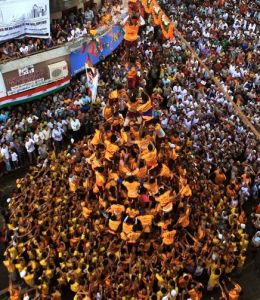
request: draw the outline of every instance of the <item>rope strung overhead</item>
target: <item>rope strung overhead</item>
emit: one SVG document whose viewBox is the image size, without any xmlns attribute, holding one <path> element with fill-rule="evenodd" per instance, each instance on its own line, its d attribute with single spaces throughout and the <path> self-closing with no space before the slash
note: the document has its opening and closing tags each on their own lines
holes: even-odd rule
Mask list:
<svg viewBox="0 0 260 300">
<path fill-rule="evenodd" d="M 242 111 L 237 104 L 233 101 L 231 97 L 225 90 L 223 86 L 218 79 L 214 76 L 213 76 L 211 72 L 204 62 L 201 60 L 196 52 L 191 46 L 188 41 L 184 38 L 182 34 L 175 28 L 175 32 L 176 34 L 185 46 L 189 49 L 192 54 L 199 62 L 208 73 L 211 78 L 220 91 L 222 92 L 225 97 L 232 105 L 233 106 L 236 113 L 241 119 L 244 124 L 245 125 L 253 132 L 258 140 L 260 140 L 260 134 L 258 131 L 250 121 L 248 118 Z"/>
<path fill-rule="evenodd" d="M 161 26 L 163 36 L 167 39 L 174 39 L 174 32 L 178 36 L 184 45 L 189 49 L 192 54 L 199 62 L 208 73 L 210 77 L 213 81 L 217 87 L 223 94 L 227 100 L 231 103 L 236 113 L 240 118 L 244 124 L 252 131 L 258 140 L 260 140 L 260 134 L 258 131 L 239 107 L 232 99 L 230 95 L 225 91 L 224 87 L 216 77 L 212 75 L 212 73 L 203 61 L 201 60 L 196 52 L 189 43 L 183 36 L 175 27 L 174 25 L 166 15 L 158 4 L 156 0 L 139 0 L 139 1 L 143 8 L 146 13 L 152 15 L 153 24 L 156 26 Z M 129 2 L 136 3 L 138 2 L 138 0 L 129 0 Z"/>
</svg>

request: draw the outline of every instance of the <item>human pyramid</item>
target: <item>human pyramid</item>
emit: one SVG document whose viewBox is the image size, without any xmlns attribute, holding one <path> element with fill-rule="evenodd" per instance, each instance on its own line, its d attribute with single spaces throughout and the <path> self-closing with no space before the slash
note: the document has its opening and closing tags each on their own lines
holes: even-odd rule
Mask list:
<svg viewBox="0 0 260 300">
<path fill-rule="evenodd" d="M 228 224 L 230 239 L 226 244 L 222 242 L 221 227 L 217 221 L 216 215 L 222 209 L 227 197 L 221 200 L 218 194 L 212 194 L 211 199 L 203 199 L 203 187 L 192 180 L 188 183 L 188 178 L 196 177 L 192 156 L 186 148 L 180 146 L 179 138 L 162 130 L 159 119 L 153 117 L 153 103 L 147 93 L 141 88 L 126 90 L 120 86 L 109 94 L 109 99 L 103 111 L 104 118 L 91 138 L 86 137 L 74 147 L 57 155 L 52 153 L 41 168 L 36 168 L 16 183 L 20 193 L 9 202 L 11 213 L 9 228 L 13 234 L 12 241 L 5 254 L 5 263 L 10 273 L 17 270 L 27 285 L 36 288 L 40 299 L 60 299 L 62 287 L 68 285 L 76 295 L 74 299 L 93 299 L 99 295 L 104 299 L 161 299 L 169 294 L 169 299 L 175 299 L 183 293 L 193 299 L 201 299 L 203 287 L 199 279 L 200 271 L 206 269 L 209 276 L 208 289 L 213 289 L 218 283 L 221 274 L 231 272 L 235 266 L 234 261 L 246 249 L 248 242 L 242 228 L 236 231 L 242 221 L 233 219 L 231 214 Z M 123 115 L 118 113 L 118 101 L 125 101 L 127 109 Z M 210 188 L 221 183 L 224 175 L 219 174 L 215 183 L 204 183 Z M 212 211 L 211 206 L 216 203 L 216 212 Z"/>
<path fill-rule="evenodd" d="M 227 299 L 226 286 L 222 287 L 221 280 L 237 266 L 242 267 L 245 260 L 245 254 L 248 244 L 248 237 L 244 230 L 245 215 L 241 207 L 230 207 L 223 213 L 237 189 L 237 182 L 232 180 L 225 190 L 223 183 L 227 180 L 221 169 L 216 169 L 214 180 L 200 177 L 197 167 L 197 160 L 192 154 L 189 141 L 183 143 L 175 130 L 161 126 L 161 117 L 154 113 L 154 108 L 161 106 L 161 97 L 152 99 L 139 82 L 138 73 L 142 73 L 142 63 L 136 63 L 131 59 L 127 67 L 127 87 L 119 84 L 115 90 L 107 92 L 107 99 L 98 128 L 91 137 L 85 136 L 81 141 L 59 154 L 51 153 L 40 167 L 34 168 L 22 179 L 17 181 L 18 194 L 10 200 L 9 207 L 11 214 L 8 227 L 12 236 L 11 244 L 6 250 L 4 263 L 13 277 L 17 271 L 28 287 L 36 288 L 35 299 L 61 299 L 63 288 L 68 286 L 75 295 L 74 299 L 184 299 L 201 300 L 205 289 L 211 290 L 220 285 L 222 291 L 220 299 Z M 235 283 L 229 294 L 230 299 L 239 299 L 240 287 Z M 205 275 L 208 281 L 205 286 L 202 282 Z"/>
</svg>

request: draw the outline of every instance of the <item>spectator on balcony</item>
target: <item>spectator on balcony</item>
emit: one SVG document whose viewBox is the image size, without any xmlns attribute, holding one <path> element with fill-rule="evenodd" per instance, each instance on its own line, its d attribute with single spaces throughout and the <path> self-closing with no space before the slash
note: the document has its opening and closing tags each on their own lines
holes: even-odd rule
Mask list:
<svg viewBox="0 0 260 300">
<path fill-rule="evenodd" d="M 88 34 L 88 30 L 86 26 L 82 25 L 81 28 L 81 36 L 84 36 Z"/>
<path fill-rule="evenodd" d="M 81 7 L 78 11 L 77 16 L 77 22 L 81 24 L 85 21 L 84 20 L 85 16 L 83 11 Z"/>
<path fill-rule="evenodd" d="M 72 35 L 71 34 L 70 32 L 67 37 L 67 41 L 69 42 L 73 40 L 74 39 Z"/>
<path fill-rule="evenodd" d="M 20 50 L 21 54 L 24 55 L 28 55 L 29 51 L 29 50 L 28 46 L 24 43 L 22 43 L 22 45 L 19 50 Z"/>
<path fill-rule="evenodd" d="M 94 12 L 88 7 L 87 7 L 84 13 L 86 21 L 92 22 L 94 18 Z"/>
<path fill-rule="evenodd" d="M 54 34 L 54 36 L 58 39 L 60 38 L 58 37 L 63 37 L 65 40 L 68 35 L 68 31 L 67 33 L 65 30 L 64 31 L 60 25 L 57 25 L 56 30 Z"/>
<path fill-rule="evenodd" d="M 65 43 L 66 41 L 66 39 L 62 36 L 60 36 L 57 40 L 57 44 L 60 45 Z"/>
<path fill-rule="evenodd" d="M 55 45 L 54 44 L 52 37 L 48 37 L 50 38 L 46 39 L 45 43 L 45 47 L 47 48 L 51 48 Z"/>
<path fill-rule="evenodd" d="M 32 39 L 30 39 L 28 43 L 28 52 L 31 53 L 35 52 L 37 49 L 35 49 L 35 46 Z"/>
<path fill-rule="evenodd" d="M 12 42 L 9 44 L 8 53 L 9 53 L 9 57 L 19 57 L 20 55 L 19 51 L 17 47 L 17 45 Z"/>
<path fill-rule="evenodd" d="M 74 24 L 75 23 L 77 18 L 75 14 L 72 12 L 70 13 L 68 18 L 71 24 Z"/>
<path fill-rule="evenodd" d="M 77 25 L 73 25 L 73 27 L 71 31 L 71 33 L 72 37 L 76 39 L 77 38 L 81 36 L 81 31 L 78 24 Z"/>
</svg>

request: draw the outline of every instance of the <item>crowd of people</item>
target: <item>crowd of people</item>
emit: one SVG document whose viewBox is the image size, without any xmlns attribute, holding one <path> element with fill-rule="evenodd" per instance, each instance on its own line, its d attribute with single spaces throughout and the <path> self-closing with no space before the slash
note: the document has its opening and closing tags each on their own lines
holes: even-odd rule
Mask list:
<svg viewBox="0 0 260 300">
<path fill-rule="evenodd" d="M 10 149 L 11 161 L 13 152 L 17 154 L 20 163 L 19 154 L 15 147 L 16 141 L 22 140 L 27 151 L 26 143 L 31 143 L 40 156 L 39 148 L 43 144 L 49 149 L 24 178 L 17 181 L 17 189 L 12 198 L 8 199 L 10 215 L 7 221 L 10 244 L 6 251 L 4 263 L 13 281 L 22 278 L 26 285 L 35 289 L 35 299 L 60 299 L 63 286 L 69 286 L 76 299 L 131 299 L 198 300 L 214 289 L 219 300 L 239 299 L 243 289 L 228 276 L 235 270 L 241 270 L 245 262 L 247 249 L 250 241 L 255 248 L 259 248 L 259 203 L 251 217 L 256 230 L 251 241 L 246 231 L 248 222 L 244 207 L 248 201 L 259 202 L 259 145 L 255 137 L 237 116 L 233 107 L 217 89 L 212 80 L 177 37 L 174 41 L 163 41 L 160 30 L 146 20 L 138 45 L 126 50 L 123 45 L 110 57 L 98 65 L 101 76 L 96 105 L 90 104 L 84 77 L 74 82 L 67 90 L 37 104 L 15 109 L 7 116 L 4 110 L 0 116 L 2 149 Z M 172 4 L 178 13 L 172 12 L 179 29 L 188 36 L 190 25 L 186 21 L 199 18 L 203 23 L 207 19 L 208 7 L 216 8 L 209 0 L 207 5 L 198 5 L 206 1 L 193 1 L 193 7 L 187 6 L 188 1 L 161 1 L 170 14 Z M 228 85 L 225 69 L 232 65 L 228 60 L 233 53 L 226 48 L 226 62 L 217 72 L 236 100 L 235 88 Z M 212 39 L 203 35 L 192 43 L 201 52 L 201 44 L 211 48 Z M 241 105 L 250 110 L 249 102 L 253 100 L 257 108 L 257 99 L 241 97 Z M 66 147 L 54 139 L 56 129 L 61 131 L 61 138 L 67 140 Z M 49 133 L 49 140 L 36 144 L 45 128 Z M 224 1 L 223 12 L 232 2 L 234 14 L 236 1 Z M 256 93 L 258 85 L 254 83 L 250 89 L 250 95 Z M 72 123 L 85 129 L 74 133 Z M 202 58 L 211 63 L 208 54 L 199 52 Z M 248 79 L 235 77 L 239 86 Z M 217 32 L 219 17 L 216 21 L 211 12 L 208 20 L 215 20 Z M 251 120 L 256 120 L 257 112 L 251 111 Z M 217 59 L 222 63 L 223 56 L 216 52 Z M 35 156 L 28 153 L 28 157 L 34 164 Z M 187 14 L 191 9 L 194 13 L 190 18 Z M 253 66 L 244 62 L 243 68 Z"/>
<path fill-rule="evenodd" d="M 23 57 L 37 52 L 46 50 L 63 44 L 67 42 L 73 41 L 84 36 L 90 36 L 95 35 L 96 30 L 111 23 L 116 16 L 121 13 L 122 9 L 121 5 L 123 1 L 117 0 L 111 1 L 104 1 L 104 5 L 99 9 L 95 4 L 92 8 L 88 7 L 84 10 L 80 8 L 75 14 L 72 10 L 68 15 L 64 15 L 61 19 L 53 19 L 51 25 L 51 37 L 45 39 L 28 37 L 21 39 L 17 39 L 5 42 L 0 45 L 0 60 L 5 61 L 11 59 Z"/>
<path fill-rule="evenodd" d="M 86 82 L 84 75 L 81 80 L 76 80 L 71 83 L 70 87 L 61 93 L 50 96 L 45 100 L 16 107 L 10 112 L 2 110 L 0 116 L 0 176 L 19 168 L 37 164 L 41 160 L 46 158 L 51 150 L 59 151 L 63 149 L 72 139 L 76 141 L 84 135 L 89 135 L 92 131 L 92 124 L 98 122 L 98 104 L 93 104 L 89 95 L 89 88 Z"/>
<path fill-rule="evenodd" d="M 259 113 L 259 101 L 260 87 L 259 64 L 260 45 L 258 24 L 260 19 L 259 3 L 247 0 L 211 1 L 201 1 L 199 0 L 191 1 L 170 0 L 172 1 L 163 1 L 165 9 L 169 14 L 179 30 L 191 44 L 204 62 L 224 86 L 235 102 L 240 106 L 242 110 L 250 119 L 251 123 L 259 129 L 260 120 Z M 205 79 L 210 75 L 204 70 L 203 70 Z"/>
</svg>

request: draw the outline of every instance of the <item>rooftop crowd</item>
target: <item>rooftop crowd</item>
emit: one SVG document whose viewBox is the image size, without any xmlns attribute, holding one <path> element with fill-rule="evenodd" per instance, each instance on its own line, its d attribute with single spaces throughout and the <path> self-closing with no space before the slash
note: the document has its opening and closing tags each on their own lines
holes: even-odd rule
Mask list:
<svg viewBox="0 0 260 300">
<path fill-rule="evenodd" d="M 177 38 L 171 42 L 163 40 L 161 32 L 146 21 L 138 45 L 126 50 L 123 44 L 111 57 L 97 65 L 101 76 L 96 104 L 91 103 L 85 78 L 75 79 L 69 88 L 38 103 L 18 107 L 0 114 L 1 146 L 2 159 L 7 172 L 28 162 L 32 165 L 29 173 L 22 179 L 17 181 L 17 189 L 12 198 L 8 200 L 10 211 L 7 234 L 10 244 L 6 251 L 4 262 L 14 283 L 21 278 L 27 285 L 35 289 L 34 299 L 60 299 L 62 287 L 69 286 L 76 299 L 166 299 L 197 300 L 213 290 L 217 293 L 216 299 L 228 300 L 240 299 L 242 288 L 229 277 L 233 271 L 241 271 L 245 262 L 247 250 L 252 237 L 252 246 L 257 249 L 259 245 L 259 145 L 255 137 L 237 116 L 232 106 L 217 89 L 208 75 Z M 248 217 L 243 209 L 248 200 L 255 204 L 251 218 L 254 228 L 252 236 L 247 235 Z M 198 1 L 193 17 L 206 7 L 214 8 L 213 4 L 199 5 L 204 1 Z M 257 107 L 257 98 L 244 99 L 243 107 L 250 111 L 248 104 L 252 100 Z M 174 18 L 179 26 L 190 17 L 184 15 L 179 20 L 176 14 Z M 182 6 L 176 2 L 174 8 L 178 8 L 180 14 L 184 11 L 186 1 Z M 219 75 L 227 86 L 224 69 L 220 68 Z M 255 121 L 258 113 L 253 110 L 249 115 Z M 249 92 L 256 93 L 257 85 L 253 85 Z M 12 161 L 16 153 L 17 165 Z M 233 96 L 236 90 L 230 88 Z M 239 84 L 246 78 L 238 79 Z M 225 1 L 229 6 L 232 1 Z"/>
<path fill-rule="evenodd" d="M 120 13 L 121 9 L 121 1 L 117 0 L 111 1 L 104 1 L 104 5 L 99 9 L 95 4 L 92 8 L 88 7 L 84 10 L 80 8 L 76 13 L 72 11 L 60 19 L 53 19 L 51 23 L 51 37 L 45 39 L 28 37 L 20 39 L 16 39 L 2 43 L 0 46 L 0 61 L 4 61 L 16 58 L 20 58 L 31 54 L 50 49 L 56 46 L 59 46 L 67 42 L 71 42 L 81 37 L 94 35 L 97 29 L 103 26 L 110 24 L 114 17 Z"/>
</svg>

